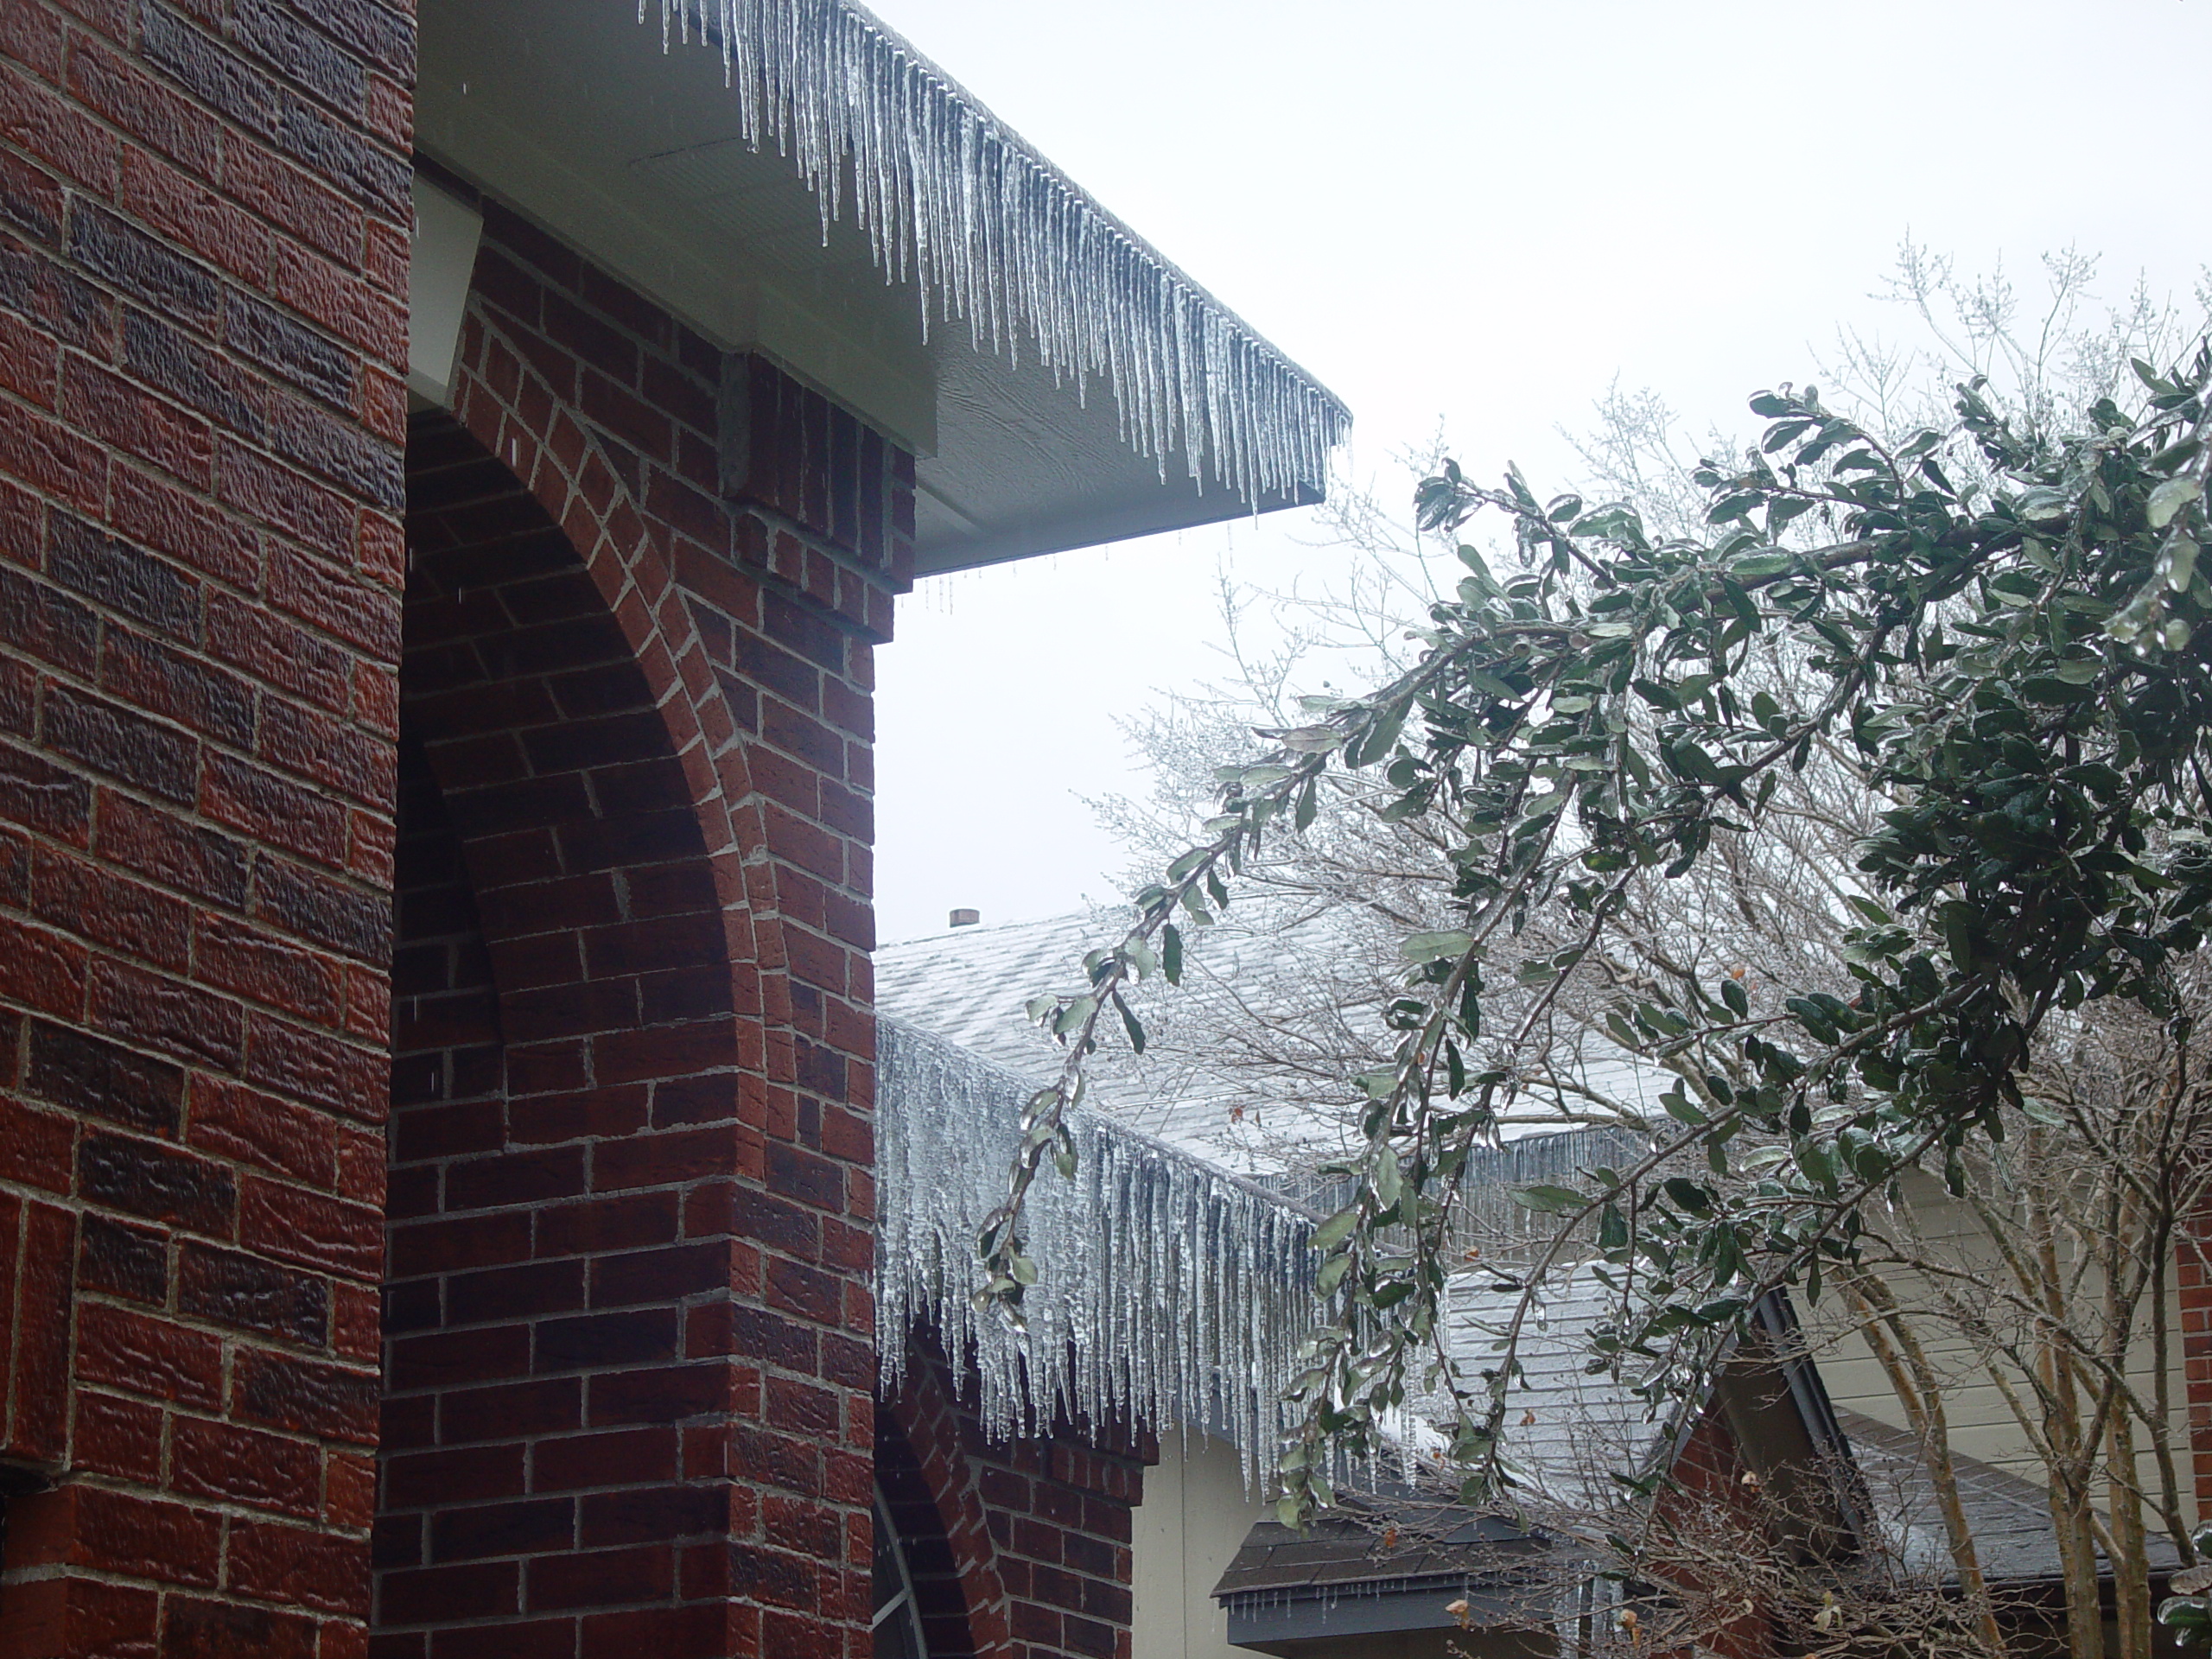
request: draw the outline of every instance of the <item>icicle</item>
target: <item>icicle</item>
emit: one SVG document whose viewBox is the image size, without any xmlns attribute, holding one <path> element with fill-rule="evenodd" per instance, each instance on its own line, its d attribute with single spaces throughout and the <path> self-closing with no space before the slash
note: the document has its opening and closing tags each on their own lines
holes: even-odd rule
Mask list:
<svg viewBox="0 0 2212 1659">
<path fill-rule="evenodd" d="M 887 283 L 917 281 L 925 340 L 933 296 L 942 320 L 966 319 L 973 342 L 1017 362 L 1024 339 L 1056 381 L 1072 380 L 1079 398 L 1095 373 L 1114 391 L 1124 440 L 1166 468 L 1179 447 L 1192 480 L 1213 478 L 1252 504 L 1318 488 L 1351 420 L 1344 408 L 854 0 L 661 0 L 662 48 L 696 41 L 718 53 L 742 111 L 743 137 L 756 151 L 770 136 L 818 196 L 825 242 L 842 207 L 844 163 L 852 164 L 854 212 Z"/>
<path fill-rule="evenodd" d="M 995 1314 L 978 1315 L 969 1296 L 978 1272 L 974 1243 L 982 1218 L 999 1200 L 1030 1085 L 950 1043 L 887 1019 L 880 1021 L 876 1273 L 880 1376 L 890 1391 L 903 1380 L 907 1332 L 931 1325 L 949 1354 L 973 1353 L 985 1428 L 1002 1439 L 1036 1430 L 1060 1413 L 1099 1423 L 1134 1415 L 1163 1433 L 1177 1428 L 1219 1432 L 1238 1446 L 1249 1487 L 1266 1491 L 1274 1480 L 1284 1423 L 1279 1402 L 1298 1346 L 1316 1323 L 1311 1217 L 1266 1190 L 1085 1109 L 1071 1116 L 1078 1178 L 1041 1179 L 1032 1190 L 1022 1224 L 1025 1243 L 1042 1277 L 1025 1301 L 1026 1332 Z"/>
</svg>

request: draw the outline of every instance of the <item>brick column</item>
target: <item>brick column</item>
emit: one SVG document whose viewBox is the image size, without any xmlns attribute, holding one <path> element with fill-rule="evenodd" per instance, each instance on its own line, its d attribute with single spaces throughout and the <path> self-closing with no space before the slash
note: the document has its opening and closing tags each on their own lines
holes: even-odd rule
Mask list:
<svg viewBox="0 0 2212 1659">
<path fill-rule="evenodd" d="M 393 1150 L 392 1287 L 378 1652 L 601 1654 L 645 1643 L 669 1656 L 869 1652 L 872 1138 L 870 652 L 887 631 L 894 569 L 911 543 L 911 461 L 797 383 L 723 353 L 490 201 L 450 421 L 423 417 L 410 449 L 413 548 L 404 706 L 423 747 L 421 780 L 445 817 L 446 853 L 414 834 L 402 913 L 403 1025 Z M 765 387 L 742 448 L 760 471 L 726 478 L 721 392 Z"/>
<path fill-rule="evenodd" d="M 9 0 L 0 11 L 0 1295 L 5 1295 L 7 1553 L 0 1587 L 0 1650 L 12 1656 L 237 1651 L 340 1658 L 363 1651 L 373 1435 L 399 580 L 412 22 L 406 4 Z"/>
</svg>

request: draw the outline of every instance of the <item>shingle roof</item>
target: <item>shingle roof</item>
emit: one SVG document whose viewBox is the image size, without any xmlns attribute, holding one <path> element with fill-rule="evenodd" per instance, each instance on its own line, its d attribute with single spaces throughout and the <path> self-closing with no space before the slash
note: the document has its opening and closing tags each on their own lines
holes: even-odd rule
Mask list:
<svg viewBox="0 0 2212 1659">
<path fill-rule="evenodd" d="M 1119 938 L 1124 923 L 1100 912 L 1084 912 L 1009 925 L 968 927 L 880 948 L 876 959 L 878 1003 L 884 1011 L 1041 1083 L 1058 1071 L 1062 1053 L 1048 1035 L 1027 1020 L 1024 1007 L 1032 997 L 1079 986 L 1085 952 Z M 1147 985 L 1135 995 L 1141 1014 L 1161 1039 L 1146 1058 L 1135 1057 L 1115 1037 L 1093 1058 L 1087 1093 L 1090 1104 L 1135 1128 L 1246 1173 L 1270 1173 L 1283 1166 L 1285 1141 L 1331 1155 L 1343 1144 L 1342 1113 L 1324 1114 L 1282 1095 L 1255 1101 L 1252 1083 L 1182 1049 L 1172 1036 L 1186 1020 L 1176 998 Z M 1220 938 L 1193 943 L 1186 979 L 1194 993 L 1203 984 L 1234 987 L 1266 1007 L 1280 1007 L 1287 1000 L 1278 978 L 1283 961 L 1224 931 Z"/>
<path fill-rule="evenodd" d="M 1266 1521 L 1255 1525 L 1211 1592 L 1217 1599 L 1270 1591 L 1429 1580 L 1463 1580 L 1471 1574 L 1493 1574 L 1541 1555 L 1547 1548 L 1541 1540 L 1499 1516 L 1452 1514 L 1442 1504 L 1417 1499 L 1389 1504 L 1387 1514 L 1406 1521 L 1396 1542 L 1374 1503 L 1360 1498 L 1354 1515 L 1319 1517 L 1303 1532 Z"/>
<path fill-rule="evenodd" d="M 1948 1574 L 1950 1557 L 1935 1486 L 1916 1438 L 1909 1433 L 1859 1413 L 1839 1409 L 1837 1416 L 1866 1485 L 1878 1524 L 1908 1567 Z M 2047 1494 L 2043 1489 L 2016 1475 L 1974 1458 L 1953 1454 L 1961 1502 L 1983 1572 L 1993 1582 L 2016 1583 L 2058 1579 L 2061 1567 Z M 2152 1570 L 2172 1571 L 2181 1564 L 2171 1540 L 2156 1534 L 2146 1541 Z"/>
<path fill-rule="evenodd" d="M 1184 986 L 1171 991 L 1155 979 L 1131 996 L 1153 1036 L 1144 1058 L 1132 1055 L 1114 1031 L 1091 1063 L 1088 1096 L 1093 1105 L 1135 1128 L 1249 1174 L 1306 1167 L 1349 1150 L 1355 1074 L 1378 1062 L 1379 1013 L 1403 964 L 1375 958 L 1372 938 L 1348 931 L 1326 914 L 1284 914 L 1262 898 L 1243 902 L 1224 925 L 1187 932 Z M 880 947 L 876 958 L 878 1005 L 887 1014 L 942 1036 L 1019 1074 L 1045 1081 L 1060 1065 L 1060 1050 L 1024 1013 L 1030 998 L 1079 986 L 1085 952 L 1120 939 L 1127 915 L 1097 911 L 992 926 L 970 926 Z M 1664 1083 L 1599 1039 L 1563 1035 L 1554 1063 L 1599 1089 L 1654 1103 Z M 1507 1141 L 1560 1129 L 1558 1118 L 1530 1110 L 1503 1128 Z"/>
<path fill-rule="evenodd" d="M 1675 1426 L 1636 1391 L 1635 1372 L 1589 1371 L 1591 1332 L 1613 1311 L 1615 1297 L 1586 1269 L 1567 1274 L 1535 1304 L 1515 1353 L 1521 1370 L 1501 1432 L 1501 1453 L 1532 1497 L 1597 1510 L 1609 1506 L 1616 1492 L 1610 1472 L 1644 1467 L 1662 1452 Z M 1478 1372 L 1495 1363 L 1497 1337 L 1514 1314 L 1522 1294 L 1482 1274 L 1462 1275 L 1447 1289 L 1452 1353 L 1462 1370 L 1462 1387 L 1478 1386 Z"/>
</svg>

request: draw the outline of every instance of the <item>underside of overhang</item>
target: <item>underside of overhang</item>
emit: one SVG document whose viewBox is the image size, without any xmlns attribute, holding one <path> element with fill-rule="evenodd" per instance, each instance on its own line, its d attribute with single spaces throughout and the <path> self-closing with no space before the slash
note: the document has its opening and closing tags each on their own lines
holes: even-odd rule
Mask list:
<svg viewBox="0 0 2212 1659">
<path fill-rule="evenodd" d="M 1249 465 L 1241 491 L 1217 459 L 1198 480 L 1180 450 L 1160 458 L 1131 442 L 1130 416 L 1160 423 L 1160 399 L 1126 411 L 1114 379 L 1041 363 L 1034 335 L 945 315 L 949 289 L 926 285 L 897 249 L 874 243 L 855 213 L 853 162 L 839 164 L 835 214 L 753 111 L 715 47 L 664 41 L 657 6 L 642 25 L 631 0 L 423 0 L 416 143 L 426 156 L 558 236 L 660 302 L 724 349 L 761 351 L 918 454 L 917 571 L 943 571 L 1215 521 L 1320 498 L 1320 467 L 1308 459 L 1254 487 Z M 1344 423 L 1340 406 L 1218 307 L 1204 314 L 1209 340 L 1232 339 L 1248 362 L 1257 356 L 1308 457 L 1323 455 Z M 1114 247 L 1183 307 L 1214 303 L 1090 203 Z M 1003 153 L 1050 183 L 1058 176 L 1008 134 Z M 792 16 L 839 8 L 843 0 L 791 0 Z M 965 97 L 932 72 L 924 86 L 939 97 Z M 1222 396 L 1201 384 L 1185 394 L 1192 408 Z M 836 18 L 880 31 L 866 14 L 847 7 Z M 1089 200 L 1066 186 L 1071 213 Z M 1100 298 L 1069 294 L 1070 307 Z"/>
</svg>

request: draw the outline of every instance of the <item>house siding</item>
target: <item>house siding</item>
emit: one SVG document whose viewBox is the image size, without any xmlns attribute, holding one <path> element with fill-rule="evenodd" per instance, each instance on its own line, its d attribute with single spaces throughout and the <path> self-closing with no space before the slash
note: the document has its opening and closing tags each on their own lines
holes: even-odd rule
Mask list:
<svg viewBox="0 0 2212 1659">
<path fill-rule="evenodd" d="M 1255 1522 L 1274 1517 L 1268 1493 L 1249 1487 L 1237 1448 L 1198 1430 L 1168 1432 L 1160 1438 L 1159 1462 L 1145 1472 L 1142 1503 L 1133 1518 L 1134 1647 L 1138 1653 L 1190 1659 L 1241 1659 L 1227 1641 L 1227 1615 L 1211 1593 Z"/>
<path fill-rule="evenodd" d="M 2177 1416 L 2175 1454 L 2184 1518 L 2212 1515 L 2212 1343 L 2205 1329 L 2212 1300 L 2204 1288 L 2200 1243 L 2183 1238 L 2168 1281 L 2166 1321 L 2172 1336 L 2165 1382 Z M 1982 1360 L 1954 1321 L 1938 1313 L 1913 1321 L 1943 1387 L 1943 1404 L 1950 1448 L 2043 1488 L 2049 1485 L 2049 1471 Z M 1807 1333 L 1833 1402 L 1897 1428 L 1909 1427 L 1902 1405 L 1841 1295 L 1831 1293 L 1818 1307 L 1803 1309 Z M 2009 1277 L 1974 1217 L 1924 1174 L 1906 1176 L 1907 1194 L 1929 1249 L 1946 1251 L 1990 1285 L 2008 1285 Z M 2140 1334 L 2127 1355 L 2131 1385 L 2145 1399 L 2157 1397 L 2156 1354 L 2146 1334 Z M 2157 1494 L 2161 1482 L 2154 1450 L 2138 1430 L 2138 1477 L 2145 1491 Z M 1982 1298 L 1993 1328 L 2005 1334 L 2022 1322 L 2002 1305 Z M 1895 1274 L 1901 1300 L 1916 1306 L 1924 1288 L 1914 1274 Z M 2019 1396 L 2025 1399 L 2024 1379 L 2008 1372 Z M 2177 1419 L 2185 1408 L 2189 1415 L 2185 1429 Z"/>
</svg>

